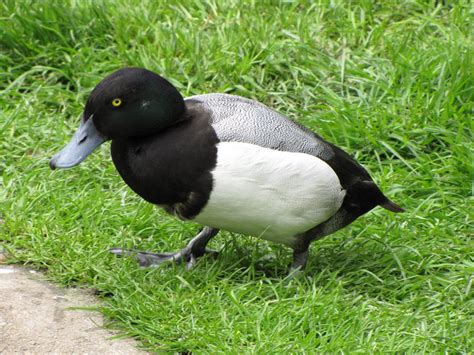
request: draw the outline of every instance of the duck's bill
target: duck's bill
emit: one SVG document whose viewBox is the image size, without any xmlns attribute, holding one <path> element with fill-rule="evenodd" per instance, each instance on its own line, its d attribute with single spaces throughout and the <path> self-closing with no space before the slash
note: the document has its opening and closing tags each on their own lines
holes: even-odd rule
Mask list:
<svg viewBox="0 0 474 355">
<path fill-rule="evenodd" d="M 49 164 L 51 169 L 62 168 L 69 168 L 77 165 L 81 162 L 107 139 L 107 138 L 100 134 L 94 125 L 94 124 L 91 116 L 87 121 L 82 120 L 80 126 L 70 141 L 60 152 L 53 156 Z"/>
</svg>

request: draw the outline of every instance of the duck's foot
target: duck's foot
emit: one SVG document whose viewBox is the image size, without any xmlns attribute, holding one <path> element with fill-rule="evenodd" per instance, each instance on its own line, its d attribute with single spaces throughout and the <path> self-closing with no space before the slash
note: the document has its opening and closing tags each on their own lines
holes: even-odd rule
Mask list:
<svg viewBox="0 0 474 355">
<path fill-rule="evenodd" d="M 186 269 L 191 269 L 196 262 L 197 258 L 198 258 L 205 254 L 210 254 L 217 255 L 219 252 L 209 249 L 205 249 L 203 253 L 197 254 L 193 253 L 188 247 L 186 247 L 177 252 L 171 253 L 154 253 L 142 251 L 138 251 L 131 249 L 113 248 L 109 249 L 110 252 L 120 257 L 134 257 L 141 267 L 147 267 L 159 265 L 170 261 L 178 264 L 182 263 L 186 263 Z"/>
<path fill-rule="evenodd" d="M 190 241 L 187 246 L 179 251 L 172 253 L 154 253 L 118 248 L 113 248 L 109 249 L 110 252 L 120 257 L 134 257 L 138 262 L 141 267 L 148 267 L 161 264 L 165 262 L 186 263 L 186 269 L 191 269 L 195 264 L 198 258 L 206 254 L 218 255 L 218 252 L 213 250 L 207 249 L 206 246 L 210 239 L 218 233 L 218 229 L 206 227 L 201 230 L 199 234 Z"/>
</svg>

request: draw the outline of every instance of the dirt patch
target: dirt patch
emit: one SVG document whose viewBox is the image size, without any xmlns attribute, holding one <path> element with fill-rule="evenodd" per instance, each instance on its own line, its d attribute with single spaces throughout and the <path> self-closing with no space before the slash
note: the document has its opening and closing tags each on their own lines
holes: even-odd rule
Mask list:
<svg viewBox="0 0 474 355">
<path fill-rule="evenodd" d="M 0 354 L 21 353 L 83 353 L 146 354 L 136 348 L 137 344 L 131 339 L 110 339 L 115 334 L 102 328 L 103 320 L 100 314 L 89 311 L 68 309 L 72 307 L 89 307 L 97 305 L 98 301 L 89 293 L 81 289 L 65 288 L 60 288 L 44 280 L 40 273 L 14 266 L 0 265 Z"/>
</svg>

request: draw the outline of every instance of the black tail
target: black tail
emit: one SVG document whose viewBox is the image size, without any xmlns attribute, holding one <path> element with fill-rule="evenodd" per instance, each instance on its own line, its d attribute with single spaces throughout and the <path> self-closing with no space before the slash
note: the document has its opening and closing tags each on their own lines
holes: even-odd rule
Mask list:
<svg viewBox="0 0 474 355">
<path fill-rule="evenodd" d="M 383 207 L 383 208 L 396 213 L 404 212 L 405 210 L 387 198 L 385 202 L 381 203 L 380 206 Z"/>
<path fill-rule="evenodd" d="M 366 213 L 375 207 L 380 206 L 390 211 L 398 213 L 404 211 L 404 209 L 388 199 L 379 188 L 372 180 L 362 180 L 355 183 L 348 189 L 345 200 L 346 205 L 346 209 L 351 210 L 359 215 Z"/>
</svg>

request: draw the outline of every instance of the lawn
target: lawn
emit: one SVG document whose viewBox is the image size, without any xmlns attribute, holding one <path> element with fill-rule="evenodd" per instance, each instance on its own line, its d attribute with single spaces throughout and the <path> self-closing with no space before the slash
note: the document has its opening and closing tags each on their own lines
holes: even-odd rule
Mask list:
<svg viewBox="0 0 474 355">
<path fill-rule="evenodd" d="M 157 351 L 189 351 L 205 353 L 365 352 L 468 352 L 474 350 L 472 163 L 473 66 L 472 5 L 467 1 L 452 1 L 436 6 L 434 1 L 284 1 L 1 1 L 0 10 L 0 247 L 12 254 L 10 261 L 45 270 L 49 278 L 65 286 L 92 288 L 104 301 L 100 308 L 112 327 L 137 338 L 146 349 Z M 379 207 L 342 230 L 313 244 L 309 264 L 303 276 L 289 283 L 284 280 L 291 257 L 290 249 L 246 236 L 222 232 L 210 245 L 222 251 L 218 259 L 202 258 L 191 272 L 177 264 L 142 270 L 132 260 L 115 258 L 106 251 L 113 246 L 162 251 L 180 249 L 200 227 L 192 223 L 178 221 L 135 195 L 122 181 L 111 162 L 108 143 L 72 170 L 50 171 L 48 159 L 67 142 L 77 126 L 88 93 L 104 76 L 123 66 L 143 66 L 169 79 L 186 96 L 220 91 L 256 99 L 300 122 L 356 157 L 368 170 L 385 193 L 407 211 L 396 215 Z"/>
</svg>

